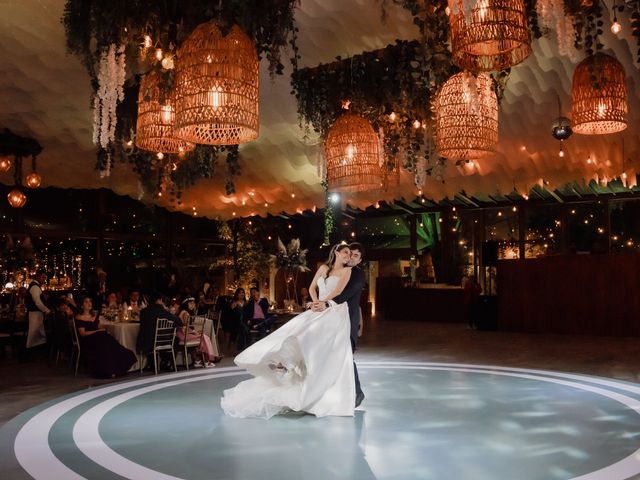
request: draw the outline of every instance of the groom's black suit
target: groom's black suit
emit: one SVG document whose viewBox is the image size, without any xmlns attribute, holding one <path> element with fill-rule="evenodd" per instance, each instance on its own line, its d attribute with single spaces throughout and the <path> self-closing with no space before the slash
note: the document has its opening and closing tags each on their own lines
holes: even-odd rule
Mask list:
<svg viewBox="0 0 640 480">
<path fill-rule="evenodd" d="M 353 267 L 351 273 L 349 281 L 340 294 L 333 298 L 333 301 L 338 304 L 348 302 L 349 315 L 351 327 L 350 334 L 352 349 L 355 353 L 358 337 L 360 317 L 360 298 L 365 282 L 364 272 L 359 267 Z M 355 385 L 357 395 L 362 393 L 357 369 L 354 361 Z"/>
</svg>

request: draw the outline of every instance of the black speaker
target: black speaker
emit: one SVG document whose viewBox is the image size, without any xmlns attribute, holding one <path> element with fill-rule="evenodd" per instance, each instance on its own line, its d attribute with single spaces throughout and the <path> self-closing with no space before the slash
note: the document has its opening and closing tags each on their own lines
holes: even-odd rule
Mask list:
<svg viewBox="0 0 640 480">
<path fill-rule="evenodd" d="M 497 266 L 498 256 L 498 242 L 491 240 L 489 241 L 485 241 L 482 246 L 482 262 L 483 266 Z"/>
</svg>

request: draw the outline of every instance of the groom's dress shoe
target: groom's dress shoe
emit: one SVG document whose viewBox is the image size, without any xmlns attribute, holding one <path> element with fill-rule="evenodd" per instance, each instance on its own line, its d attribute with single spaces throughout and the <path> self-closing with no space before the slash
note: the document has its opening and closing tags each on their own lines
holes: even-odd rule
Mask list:
<svg viewBox="0 0 640 480">
<path fill-rule="evenodd" d="M 356 395 L 355 404 L 356 409 L 361 404 L 365 397 L 364 393 L 361 392 Z"/>
</svg>

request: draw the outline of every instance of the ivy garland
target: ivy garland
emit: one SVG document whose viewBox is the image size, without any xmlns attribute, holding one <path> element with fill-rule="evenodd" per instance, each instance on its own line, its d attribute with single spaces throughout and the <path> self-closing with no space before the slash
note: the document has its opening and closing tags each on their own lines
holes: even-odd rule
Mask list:
<svg viewBox="0 0 640 480">
<path fill-rule="evenodd" d="M 292 76 L 293 91 L 296 97 L 300 121 L 305 123 L 324 136 L 337 117 L 341 114 L 341 100 L 349 99 L 351 103 L 350 109 L 362 115 L 371 122 L 375 130 L 384 128 L 384 140 L 385 158 L 394 164 L 396 158 L 402 158 L 402 167 L 413 172 L 420 156 L 429 154 L 422 148 L 425 142 L 425 132 L 433 122 L 428 100 L 437 86 L 455 71 L 447 51 L 426 55 L 424 45 L 418 41 L 398 41 L 394 44 L 375 52 L 366 52 L 344 60 L 340 58 L 335 62 L 313 68 L 301 69 Z M 416 129 L 416 122 L 421 123 Z"/>
<path fill-rule="evenodd" d="M 376 51 L 363 53 L 347 59 L 337 57 L 335 62 L 299 70 L 292 77 L 292 92 L 296 97 L 300 122 L 324 136 L 341 112 L 341 100 L 350 99 L 351 109 L 367 118 L 376 130 L 383 129 L 385 157 L 390 169 L 398 158 L 403 169 L 420 174 L 436 175 L 446 160 L 433 157 L 433 150 L 429 145 L 434 127 L 433 109 L 429 103 L 438 89 L 457 69 L 451 62 L 451 54 L 448 48 L 449 22 L 446 14 L 447 0 L 437 0 L 427 3 L 422 0 L 380 0 L 383 21 L 387 13 L 386 9 L 390 2 L 401 6 L 410 12 L 420 32 L 420 41 L 400 41 Z M 573 18 L 576 31 L 575 45 L 591 55 L 603 48 L 601 43 L 603 7 L 600 0 L 564 0 L 565 13 Z M 532 38 L 540 38 L 543 33 L 538 25 L 536 8 L 537 0 L 524 0 Z M 502 98 L 511 70 L 492 73 L 497 97 Z M 626 6 L 637 9 L 632 15 L 633 34 L 640 38 L 640 0 L 628 1 Z"/>
<path fill-rule="evenodd" d="M 325 192 L 324 228 L 324 234 L 323 245 L 330 245 L 331 242 L 330 237 L 335 228 L 335 214 L 330 200 L 329 185 L 326 179 L 321 182 Z"/>
<path fill-rule="evenodd" d="M 173 57 L 179 44 L 201 23 L 215 19 L 224 31 L 236 23 L 254 40 L 259 58 L 266 58 L 271 76 L 283 74 L 282 50 L 289 45 L 293 53 L 290 60 L 295 70 L 300 57 L 296 42 L 298 30 L 294 22 L 294 11 L 301 0 L 253 0 L 249 9 L 245 0 L 227 0 L 216 2 L 209 0 L 67 0 L 62 21 L 65 27 L 68 52 L 80 57 L 90 76 L 94 93 L 98 89 L 97 67 L 100 56 L 111 44 L 125 45 L 129 71 L 134 74 L 125 85 L 125 99 L 117 108 L 116 142 L 110 145 L 109 150 L 101 149 L 97 152 L 96 168 L 102 171 L 112 157 L 133 165 L 146 192 L 161 193 L 162 180 L 169 181 L 173 196 L 179 200 L 182 190 L 192 185 L 200 178 L 212 178 L 219 154 L 226 153 L 225 189 L 227 196 L 235 191 L 234 179 L 241 173 L 237 146 L 225 147 L 200 146 L 182 157 L 165 155 L 165 161 L 157 159 L 154 153 L 142 151 L 133 147 L 140 75 L 154 69 L 162 74 L 161 91 L 168 91 L 173 83 L 174 69 L 164 68 L 154 54 L 158 47 L 169 57 Z M 178 166 L 168 174 L 165 170 L 174 163 Z M 143 48 L 146 36 L 151 44 Z"/>
</svg>

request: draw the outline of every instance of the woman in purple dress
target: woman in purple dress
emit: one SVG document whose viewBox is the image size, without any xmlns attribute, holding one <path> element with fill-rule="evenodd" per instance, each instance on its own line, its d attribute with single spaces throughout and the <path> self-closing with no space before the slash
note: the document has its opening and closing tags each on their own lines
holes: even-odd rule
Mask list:
<svg viewBox="0 0 640 480">
<path fill-rule="evenodd" d="M 80 312 L 75 319 L 75 324 L 78 334 L 82 355 L 86 360 L 92 375 L 97 378 L 108 378 L 125 375 L 137 360 L 135 353 L 119 344 L 106 330 L 99 328 L 99 317 L 92 313 L 92 298 L 86 297 L 83 301 Z"/>
</svg>

